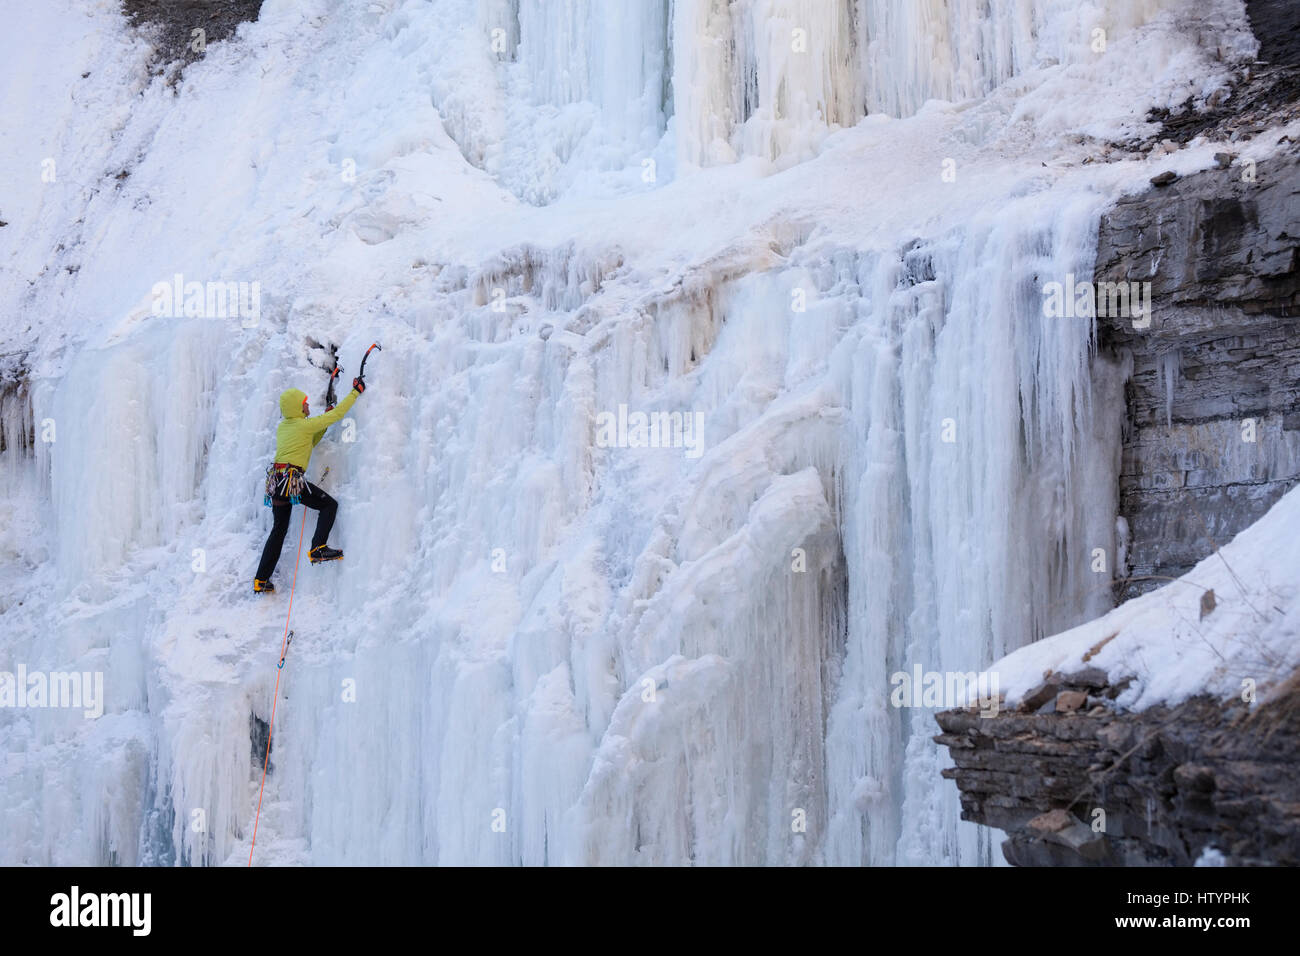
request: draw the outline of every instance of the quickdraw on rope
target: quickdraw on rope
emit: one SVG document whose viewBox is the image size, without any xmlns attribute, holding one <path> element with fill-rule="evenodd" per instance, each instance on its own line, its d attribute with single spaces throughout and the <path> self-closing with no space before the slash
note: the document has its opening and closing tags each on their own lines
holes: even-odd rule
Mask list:
<svg viewBox="0 0 1300 956">
<path fill-rule="evenodd" d="M 258 802 L 248 864 L 251 867 L 263 799 L 276 710 L 278 704 L 280 680 L 289 644 L 293 633 L 289 628 L 297 572 L 300 561 L 303 533 L 305 529 L 306 510 L 304 507 L 293 578 L 290 591 L 288 610 L 286 616 L 285 636 L 282 641 L 282 650 L 277 668 L 277 676 L 270 722 L 268 729 L 267 744 Z"/>
<path fill-rule="evenodd" d="M 291 643 L 295 632 L 291 630 L 288 633 L 284 648 L 276 669 L 283 669 L 287 653 L 287 648 Z"/>
</svg>

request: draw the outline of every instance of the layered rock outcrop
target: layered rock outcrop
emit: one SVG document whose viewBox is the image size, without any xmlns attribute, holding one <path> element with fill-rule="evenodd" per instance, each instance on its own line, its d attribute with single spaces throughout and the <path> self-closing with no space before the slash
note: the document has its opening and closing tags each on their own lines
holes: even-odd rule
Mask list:
<svg viewBox="0 0 1300 956">
<path fill-rule="evenodd" d="M 1150 283 L 1151 317 L 1098 315 L 1100 347 L 1132 356 L 1120 486 L 1120 513 L 1128 525 L 1127 568 L 1121 569 L 1120 597 L 1138 594 L 1181 574 L 1262 514 L 1300 478 L 1300 173 L 1300 156 L 1294 154 L 1251 165 L 1224 155 L 1225 168 L 1206 171 L 1120 202 L 1102 219 L 1095 281 Z"/>
<path fill-rule="evenodd" d="M 1112 700 L 1123 688 L 1108 686 L 1105 674 L 1096 669 L 1062 678 L 1050 678 L 1016 710 L 985 718 L 976 710 L 952 710 L 937 715 L 943 733 L 935 738 L 949 748 L 956 766 L 943 771 L 961 790 L 963 817 L 1005 830 L 1004 857 L 1015 865 L 1192 865 L 1208 850 L 1218 851 L 1229 864 L 1300 864 L 1300 684 L 1295 678 L 1271 700 L 1252 708 L 1239 701 L 1226 704 L 1203 698 L 1129 714 L 1117 708 Z"/>
</svg>

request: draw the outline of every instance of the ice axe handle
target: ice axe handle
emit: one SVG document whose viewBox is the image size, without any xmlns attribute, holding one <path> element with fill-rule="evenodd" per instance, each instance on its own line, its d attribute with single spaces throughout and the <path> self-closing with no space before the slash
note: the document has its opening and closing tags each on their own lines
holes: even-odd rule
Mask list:
<svg viewBox="0 0 1300 956">
<path fill-rule="evenodd" d="M 361 356 L 361 371 L 356 373 L 356 378 L 365 378 L 365 362 L 370 356 L 370 352 L 377 349 L 383 352 L 383 347 L 377 342 L 371 342 L 369 349 L 365 350 L 365 355 Z"/>
<path fill-rule="evenodd" d="M 342 370 L 342 366 L 337 363 L 331 372 L 325 400 L 326 402 L 326 412 L 332 410 L 336 402 L 335 382 Z"/>
</svg>

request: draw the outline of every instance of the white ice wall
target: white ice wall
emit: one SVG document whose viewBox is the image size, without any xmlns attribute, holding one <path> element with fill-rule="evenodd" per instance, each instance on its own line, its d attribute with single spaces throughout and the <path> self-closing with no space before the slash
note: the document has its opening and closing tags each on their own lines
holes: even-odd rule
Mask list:
<svg viewBox="0 0 1300 956">
<path fill-rule="evenodd" d="M 860 26 L 858 51 L 867 109 L 897 116 L 913 113 L 928 99 L 959 101 L 983 95 L 1012 76 L 1044 65 L 1085 63 L 1097 55 L 1098 50 L 1170 5 L 1162 0 L 1097 0 L 1082 3 L 1064 0 L 856 0 Z"/>
<path fill-rule="evenodd" d="M 440 0 L 400 6 L 405 51 L 427 45 L 441 69 L 432 78 L 434 103 L 449 119 L 449 131 L 468 157 L 528 202 L 550 202 L 561 192 L 628 191 L 648 181 L 667 182 L 682 171 L 753 157 L 785 166 L 813 157 L 827 134 L 873 113 L 910 116 L 931 99 L 961 101 L 982 96 L 1014 75 L 1048 65 L 1093 63 L 1101 50 L 1169 5 L 1170 0 L 837 0 L 561 0 Z"/>
</svg>

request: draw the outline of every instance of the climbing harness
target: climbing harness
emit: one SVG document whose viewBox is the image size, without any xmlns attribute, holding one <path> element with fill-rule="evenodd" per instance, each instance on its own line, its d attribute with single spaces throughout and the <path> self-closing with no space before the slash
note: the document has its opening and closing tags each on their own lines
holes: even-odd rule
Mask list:
<svg viewBox="0 0 1300 956">
<path fill-rule="evenodd" d="M 276 504 L 283 504 L 286 498 L 292 505 L 298 505 L 306 484 L 303 468 L 295 465 L 280 463 L 274 463 L 267 468 L 265 486 L 264 505 L 272 507 Z"/>
</svg>

